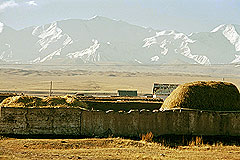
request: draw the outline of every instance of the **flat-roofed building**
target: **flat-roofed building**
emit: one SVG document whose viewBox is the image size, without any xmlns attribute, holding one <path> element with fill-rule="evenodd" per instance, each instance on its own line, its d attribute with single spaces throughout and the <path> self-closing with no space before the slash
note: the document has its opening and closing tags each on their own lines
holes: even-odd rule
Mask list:
<svg viewBox="0 0 240 160">
<path fill-rule="evenodd" d="M 118 96 L 127 96 L 132 97 L 137 96 L 137 90 L 118 90 Z"/>
<path fill-rule="evenodd" d="M 179 84 L 166 84 L 154 83 L 153 90 L 153 95 L 157 95 L 156 96 L 160 95 L 167 96 L 171 94 L 171 92 L 179 86 Z"/>
</svg>

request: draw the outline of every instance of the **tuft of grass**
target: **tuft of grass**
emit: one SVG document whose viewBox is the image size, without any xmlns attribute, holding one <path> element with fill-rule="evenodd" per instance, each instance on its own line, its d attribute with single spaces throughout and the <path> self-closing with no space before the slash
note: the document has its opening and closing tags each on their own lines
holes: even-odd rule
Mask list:
<svg viewBox="0 0 240 160">
<path fill-rule="evenodd" d="M 153 134 L 152 132 L 148 132 L 147 134 L 142 134 L 141 136 L 141 140 L 147 142 L 152 142 L 153 140 L 154 135 Z"/>
<path fill-rule="evenodd" d="M 191 138 L 193 139 L 187 144 L 190 146 L 203 146 L 203 140 L 202 136 L 198 137 L 200 136 L 196 136 L 195 138 Z"/>
</svg>

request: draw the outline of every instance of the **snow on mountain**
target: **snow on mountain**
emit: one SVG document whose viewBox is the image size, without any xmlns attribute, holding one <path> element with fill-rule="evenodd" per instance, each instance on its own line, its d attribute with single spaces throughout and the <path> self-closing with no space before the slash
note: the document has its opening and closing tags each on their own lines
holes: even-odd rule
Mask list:
<svg viewBox="0 0 240 160">
<path fill-rule="evenodd" d="M 153 64 L 184 63 L 208 65 L 213 64 L 221 64 L 240 63 L 240 26 L 236 25 L 221 25 L 210 32 L 200 32 L 187 35 L 173 30 L 159 31 L 149 28 L 145 28 L 127 23 L 120 20 L 114 20 L 100 16 L 96 16 L 87 20 L 72 19 L 55 22 L 40 26 L 26 28 L 22 30 L 16 31 L 0 23 L 0 60 L 11 63 L 52 63 L 56 64 L 61 63 L 106 63 L 113 62 L 141 64 Z"/>
<path fill-rule="evenodd" d="M 53 59 L 54 56 L 59 56 L 61 52 L 62 49 L 60 47 L 59 49 L 48 55 L 42 59 L 41 58 L 40 62 L 44 62 L 44 61 Z"/>
<path fill-rule="evenodd" d="M 236 25 L 229 24 L 229 25 L 228 25 L 225 24 L 221 25 L 217 27 L 211 31 L 212 33 L 219 32 L 223 34 L 230 43 L 234 46 L 236 51 L 237 51 L 237 54 L 235 54 L 235 59 L 230 63 L 240 63 L 240 26 Z"/>
<path fill-rule="evenodd" d="M 66 56 L 70 58 L 80 58 L 85 62 L 83 63 L 92 62 L 99 62 L 100 60 L 100 55 L 96 52 L 100 45 L 98 41 L 93 39 L 94 40 L 92 40 L 94 44 L 88 48 L 81 51 L 79 51 L 72 53 L 67 54 Z"/>
<path fill-rule="evenodd" d="M 166 31 L 161 31 L 163 32 L 156 32 L 156 35 L 152 37 L 147 38 L 143 40 L 145 43 L 142 47 L 148 47 L 148 48 L 152 46 L 154 44 L 158 44 L 160 48 L 162 48 L 161 54 L 166 55 L 168 51 L 168 48 L 165 46 L 171 42 L 169 40 L 168 42 L 165 38 L 164 40 L 159 42 L 158 40 L 157 42 L 157 38 L 161 36 L 163 36 Z"/>
<path fill-rule="evenodd" d="M 13 56 L 12 41 L 11 41 L 14 36 L 15 38 L 16 31 L 0 22 L 0 60 L 3 62 L 7 62 L 11 61 L 11 60 Z"/>
<path fill-rule="evenodd" d="M 3 28 L 4 24 L 0 22 L 0 34 L 3 30 Z"/>
<path fill-rule="evenodd" d="M 154 62 L 158 61 L 159 60 L 159 56 L 153 56 L 152 58 L 151 56 L 151 61 Z"/>
<path fill-rule="evenodd" d="M 138 64 L 142 64 L 142 62 L 136 59 L 134 61 L 138 63 Z"/>
<path fill-rule="evenodd" d="M 210 63 L 209 59 L 205 56 L 199 55 L 195 55 L 191 53 L 191 50 L 188 44 L 195 43 L 195 40 L 190 39 L 187 35 L 170 30 L 171 31 L 166 31 L 156 32 L 156 35 L 152 37 L 147 38 L 143 40 L 146 43 L 141 47 L 150 47 L 153 45 L 157 45 L 162 49 L 160 53 L 165 56 L 167 55 L 169 51 L 173 52 L 173 49 L 176 54 L 180 54 L 191 59 L 200 64 L 207 65 L 211 64 Z M 159 60 L 159 56 L 155 56 L 151 58 L 152 59 L 150 60 L 155 62 Z"/>
<path fill-rule="evenodd" d="M 38 37 L 39 39 L 35 44 L 40 47 L 39 48 L 38 52 L 40 57 L 38 57 L 30 62 L 33 63 L 41 63 L 52 59 L 56 56 L 60 56 L 63 49 L 67 46 L 73 43 L 73 41 L 71 37 L 68 34 L 64 33 L 62 29 L 58 27 L 58 26 L 57 22 L 54 22 L 48 25 L 38 26 L 33 29 L 32 34 L 34 36 Z"/>
<path fill-rule="evenodd" d="M 230 63 L 240 63 L 240 55 L 234 55 L 237 57 Z"/>
<path fill-rule="evenodd" d="M 240 51 L 240 35 L 239 35 L 240 33 L 237 32 L 235 26 L 230 24 L 231 25 L 221 25 L 216 28 L 210 32 L 222 32 L 223 34 L 230 42 L 232 44 L 235 46 L 236 51 Z"/>
<path fill-rule="evenodd" d="M 13 54 L 12 56 L 12 52 L 10 44 L 5 44 L 5 45 L 0 47 L 4 48 L 5 49 L 1 52 L 3 53 L 0 53 L 0 59 L 4 61 L 8 61 L 7 60 L 12 58 Z"/>
<path fill-rule="evenodd" d="M 42 47 L 38 51 L 41 52 L 46 49 L 52 43 L 56 42 L 61 39 L 63 39 L 63 47 L 67 46 L 67 45 L 72 43 L 73 42 L 70 36 L 67 36 L 69 35 L 61 33 L 64 31 L 57 26 L 57 22 L 54 22 L 49 25 L 51 26 L 47 26 L 47 27 L 43 25 L 44 26 L 39 26 L 33 29 L 35 30 L 32 31 L 32 35 L 37 36 L 39 38 L 40 38 L 37 43 L 38 44 Z"/>
</svg>

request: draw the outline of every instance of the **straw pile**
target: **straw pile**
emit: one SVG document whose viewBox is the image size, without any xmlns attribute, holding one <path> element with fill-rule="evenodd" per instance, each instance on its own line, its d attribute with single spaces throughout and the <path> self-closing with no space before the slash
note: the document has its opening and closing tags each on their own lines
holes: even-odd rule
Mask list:
<svg viewBox="0 0 240 160">
<path fill-rule="evenodd" d="M 16 96 L 16 93 L 0 93 L 0 104 L 5 98 L 9 97 Z"/>
<path fill-rule="evenodd" d="M 224 111 L 235 111 L 240 110 L 240 95 L 238 90 L 236 86 L 231 83 L 224 82 L 208 81 L 196 81 L 198 82 L 187 83 L 179 86 L 171 93 L 169 97 L 167 97 L 162 106 L 160 110 L 167 110 L 177 108 L 186 108 L 203 110 Z"/>
<path fill-rule="evenodd" d="M 2 103 L 0 103 L 0 106 L 9 107 L 37 107 L 46 106 L 63 107 L 67 107 L 71 106 L 73 107 L 88 108 L 87 104 L 81 101 L 75 97 L 73 96 L 67 96 L 49 97 L 43 98 L 31 96 L 16 96 L 12 97 L 9 97 L 2 101 Z"/>
</svg>

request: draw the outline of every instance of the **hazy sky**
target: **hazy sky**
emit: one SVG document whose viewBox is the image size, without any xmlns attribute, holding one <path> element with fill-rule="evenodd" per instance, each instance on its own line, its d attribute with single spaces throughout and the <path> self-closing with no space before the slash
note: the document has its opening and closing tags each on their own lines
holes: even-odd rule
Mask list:
<svg viewBox="0 0 240 160">
<path fill-rule="evenodd" d="M 191 32 L 208 31 L 221 24 L 240 24 L 240 0 L 0 0 L 0 21 L 13 28 L 20 29 L 28 26 L 46 24 L 58 20 L 75 18 L 73 19 L 87 19 L 97 15 L 99 15 L 114 19 L 121 20 L 134 24 L 147 27 L 151 27 L 155 29 L 171 29 L 187 33 Z"/>
</svg>

